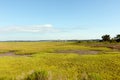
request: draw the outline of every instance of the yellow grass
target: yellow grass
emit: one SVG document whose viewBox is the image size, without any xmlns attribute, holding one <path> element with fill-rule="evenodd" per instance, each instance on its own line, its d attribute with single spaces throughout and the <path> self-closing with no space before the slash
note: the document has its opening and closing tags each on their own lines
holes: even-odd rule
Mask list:
<svg viewBox="0 0 120 80">
<path fill-rule="evenodd" d="M 119 52 L 115 53 L 109 51 L 113 51 L 111 49 L 104 47 L 94 47 L 86 46 L 82 44 L 76 45 L 72 43 L 54 42 L 1 42 L 0 45 L 1 54 L 3 54 L 5 52 L 13 51 L 17 54 L 32 54 L 32 56 L 31 57 L 25 56 L 5 56 L 0 57 L 0 80 L 30 80 L 35 79 L 35 74 L 38 74 L 37 77 L 40 77 L 39 80 L 46 80 L 44 79 L 51 80 L 120 80 L 120 56 Z M 91 55 L 93 54 L 88 55 L 74 54 L 59 54 L 54 51 L 56 50 L 98 50 L 102 51 L 101 54 Z M 102 54 L 102 52 L 106 53 L 107 54 Z M 27 78 L 29 77 L 27 76 L 33 76 L 31 77 Z"/>
</svg>

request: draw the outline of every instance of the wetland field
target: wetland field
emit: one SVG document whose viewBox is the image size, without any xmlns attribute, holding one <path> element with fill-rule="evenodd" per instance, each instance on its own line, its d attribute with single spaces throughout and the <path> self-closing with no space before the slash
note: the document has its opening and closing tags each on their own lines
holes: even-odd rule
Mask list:
<svg viewBox="0 0 120 80">
<path fill-rule="evenodd" d="M 115 43 L 97 42 L 83 42 L 79 43 L 73 42 L 0 42 L 0 80 L 120 80 L 120 43 Z"/>
</svg>

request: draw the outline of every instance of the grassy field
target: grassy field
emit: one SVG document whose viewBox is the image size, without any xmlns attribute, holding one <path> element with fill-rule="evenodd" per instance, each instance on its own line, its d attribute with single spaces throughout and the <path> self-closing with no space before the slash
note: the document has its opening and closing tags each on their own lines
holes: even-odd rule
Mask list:
<svg viewBox="0 0 120 80">
<path fill-rule="evenodd" d="M 81 43 L 65 42 L 0 42 L 0 80 L 120 80 L 120 52 L 118 47 L 118 49 L 113 47 L 111 49 L 111 46 L 119 46 L 119 43 L 102 43 L 94 42 L 89 43 L 85 42 Z M 7 54 L 11 53 L 10 54 L 10 55 Z"/>
</svg>

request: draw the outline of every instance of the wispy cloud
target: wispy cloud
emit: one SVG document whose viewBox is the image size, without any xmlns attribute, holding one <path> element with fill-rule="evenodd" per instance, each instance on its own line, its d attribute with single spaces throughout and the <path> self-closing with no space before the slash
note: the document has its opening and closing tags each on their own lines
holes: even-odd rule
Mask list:
<svg viewBox="0 0 120 80">
<path fill-rule="evenodd" d="M 15 26 L 8 26 L 4 27 L 0 26 L 0 33 L 8 33 L 6 34 L 11 33 L 62 33 L 60 34 L 67 33 L 76 32 L 85 31 L 89 29 L 85 27 L 87 26 L 76 26 L 62 27 L 56 27 L 51 24 L 45 24 L 43 25 L 23 25 L 19 26 L 21 25 Z"/>
<path fill-rule="evenodd" d="M 46 24 L 42 25 L 32 25 L 18 26 L 14 26 L 2 27 L 0 28 L 0 32 L 4 32 L 2 33 L 7 32 L 21 32 L 30 33 L 28 32 L 32 33 L 43 32 L 55 31 L 55 29 L 52 24 Z"/>
</svg>

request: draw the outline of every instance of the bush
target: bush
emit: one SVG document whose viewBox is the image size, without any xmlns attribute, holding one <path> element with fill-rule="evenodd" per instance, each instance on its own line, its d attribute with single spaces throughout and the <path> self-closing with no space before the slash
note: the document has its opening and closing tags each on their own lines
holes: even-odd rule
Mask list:
<svg viewBox="0 0 120 80">
<path fill-rule="evenodd" d="M 48 73 L 45 71 L 34 71 L 26 77 L 25 80 L 48 80 Z"/>
</svg>

